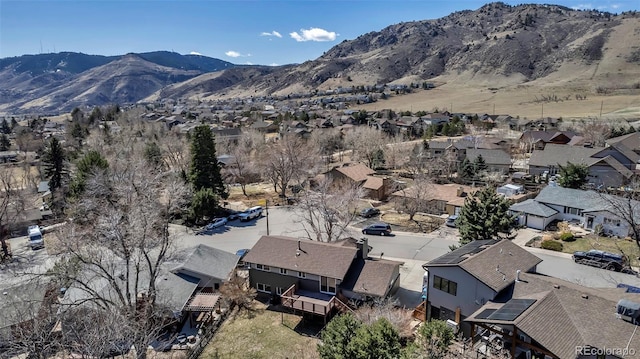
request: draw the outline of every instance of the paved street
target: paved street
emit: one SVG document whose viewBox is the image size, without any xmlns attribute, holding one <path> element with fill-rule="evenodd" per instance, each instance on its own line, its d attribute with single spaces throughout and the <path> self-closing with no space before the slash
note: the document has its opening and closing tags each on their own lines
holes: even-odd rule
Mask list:
<svg viewBox="0 0 640 359">
<path fill-rule="evenodd" d="M 410 307 L 419 304 L 423 273 L 422 264 L 449 252 L 449 246 L 457 243 L 457 230 L 444 226 L 440 229 L 428 234 L 407 233 L 395 231 L 392 236 L 380 236 L 366 235 L 373 250 L 370 255 L 400 261 L 405 263 L 401 268 L 401 289 L 399 296 L 403 305 Z M 631 275 L 613 272 L 574 263 L 569 254 L 557 253 L 529 247 L 525 248 L 544 260 L 538 267 L 538 273 L 559 278 L 586 286 L 597 287 L 614 287 L 619 283 L 640 286 L 640 278 Z M 196 235 L 184 231 L 184 227 L 176 226 L 175 230 L 182 234 L 179 236 L 181 245 L 188 246 L 203 243 L 234 253 L 240 248 L 251 248 L 261 235 L 267 235 L 267 217 L 263 217 L 255 221 L 244 223 L 238 221 L 230 222 L 228 226 L 209 235 Z M 292 207 L 275 207 L 268 210 L 269 234 L 274 235 L 281 235 L 299 238 L 307 238 Z M 530 239 L 538 234 L 534 231 L 526 230 L 520 232 L 514 242 L 522 246 Z M 359 229 L 364 223 L 355 223 L 352 234 L 356 239 L 363 236 Z M 369 222 L 372 220 L 364 220 L 361 222 Z"/>
</svg>

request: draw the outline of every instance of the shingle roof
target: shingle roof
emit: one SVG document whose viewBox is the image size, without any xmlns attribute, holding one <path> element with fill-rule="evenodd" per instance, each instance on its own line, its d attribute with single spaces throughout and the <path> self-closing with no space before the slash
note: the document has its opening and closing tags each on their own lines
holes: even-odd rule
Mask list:
<svg viewBox="0 0 640 359">
<path fill-rule="evenodd" d="M 533 199 L 527 199 L 525 201 L 511 205 L 509 209 L 515 212 L 520 212 L 534 215 L 546 218 L 550 217 L 558 213 L 558 211 L 539 202 Z"/>
<path fill-rule="evenodd" d="M 589 345 L 598 348 L 640 348 L 640 335 L 634 335 L 635 325 L 616 318 L 615 314 L 617 299 L 627 298 L 640 303 L 640 294 L 621 293 L 608 299 L 599 295 L 598 291 L 559 280 L 531 274 L 521 274 L 522 282 L 515 282 L 514 297 L 523 298 L 543 292 L 549 293 L 518 320 L 517 326 L 528 335 L 561 358 L 575 357 L 575 347 Z M 613 289 L 606 292 L 612 293 L 617 292 Z M 583 298 L 583 294 L 587 294 L 587 298 Z M 635 357 L 632 355 L 624 357 Z"/>
<path fill-rule="evenodd" d="M 173 274 L 184 270 L 205 275 L 209 277 L 225 280 L 229 278 L 230 273 L 236 268 L 239 258 L 237 255 L 205 245 L 201 244 L 187 249 L 178 254 L 184 259 L 180 264 L 172 269 Z"/>
<path fill-rule="evenodd" d="M 539 166 L 543 167 L 560 165 L 564 165 L 570 162 L 574 164 L 587 164 L 592 162 L 591 156 L 603 150 L 603 148 L 592 148 L 573 146 L 554 144 L 548 143 L 543 150 L 538 150 L 533 152 L 529 161 L 529 166 Z"/>
<path fill-rule="evenodd" d="M 614 145 L 621 144 L 627 147 L 632 149 L 636 149 L 640 148 L 640 133 L 635 132 L 630 134 L 629 134 L 608 139 L 606 142 L 607 144 L 612 146 Z"/>
<path fill-rule="evenodd" d="M 243 260 L 244 262 L 260 264 L 334 278 L 343 279 L 356 255 L 357 249 L 338 245 L 280 236 L 262 236 Z M 300 250 L 297 249 L 300 244 Z"/>
<path fill-rule="evenodd" d="M 363 164 L 358 163 L 358 164 L 349 165 L 336 168 L 335 170 L 341 173 L 354 181 L 358 182 L 365 181 L 369 175 L 370 175 L 376 172 Z"/>
<path fill-rule="evenodd" d="M 384 182 L 383 178 L 372 176 L 367 176 L 366 179 L 365 183 L 363 184 L 363 188 L 368 189 L 377 190 L 384 186 Z"/>
<path fill-rule="evenodd" d="M 384 297 L 389 289 L 392 281 L 397 279 L 393 274 L 400 273 L 395 270 L 402 263 L 393 261 L 378 259 L 359 259 L 354 261 L 345 279 L 342 283 L 342 288 L 361 294 L 369 296 Z"/>
<path fill-rule="evenodd" d="M 504 151 L 500 149 L 469 149 L 466 151 L 466 155 L 469 161 L 473 162 L 480 154 L 488 165 L 511 165 L 511 158 L 509 154 Z"/>
<path fill-rule="evenodd" d="M 43 302 L 47 288 L 47 283 L 39 280 L 32 280 L 7 287 L 3 287 L 0 291 L 0 313 L 0 329 L 4 328 L 26 321 L 33 319 L 37 314 Z"/>
<path fill-rule="evenodd" d="M 576 189 L 566 188 L 558 186 L 545 186 L 536 197 L 535 201 L 542 203 L 554 204 L 563 206 L 585 210 L 590 209 L 603 209 L 604 203 L 597 193 L 591 191 L 587 191 Z"/>
<path fill-rule="evenodd" d="M 543 260 L 510 241 L 505 239 L 495 244 L 475 255 L 473 255 L 459 264 L 460 267 L 475 277 L 483 283 L 495 291 L 498 292 L 512 283 L 516 277 L 516 271 L 519 270 L 526 272 L 532 269 Z"/>
</svg>

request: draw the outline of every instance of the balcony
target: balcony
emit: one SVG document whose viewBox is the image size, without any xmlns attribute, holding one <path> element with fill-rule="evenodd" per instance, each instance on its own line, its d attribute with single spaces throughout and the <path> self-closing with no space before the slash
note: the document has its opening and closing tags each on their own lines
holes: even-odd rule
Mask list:
<svg viewBox="0 0 640 359">
<path fill-rule="evenodd" d="M 302 290 L 298 289 L 296 284 L 294 284 L 281 295 L 281 302 L 283 306 L 308 313 L 325 317 L 331 314 L 334 308 L 341 312 L 352 311 L 349 307 L 335 296 L 321 293 Z"/>
</svg>

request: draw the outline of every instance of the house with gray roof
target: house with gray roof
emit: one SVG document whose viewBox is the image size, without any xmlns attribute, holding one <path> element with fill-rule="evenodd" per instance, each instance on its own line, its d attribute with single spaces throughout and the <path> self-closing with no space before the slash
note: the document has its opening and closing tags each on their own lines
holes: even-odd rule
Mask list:
<svg viewBox="0 0 640 359">
<path fill-rule="evenodd" d="M 593 230 L 600 224 L 605 234 L 621 237 L 626 237 L 632 232 L 628 223 L 618 214 L 615 208 L 618 204 L 630 207 L 635 215 L 640 216 L 640 202 L 633 200 L 628 200 L 621 197 L 589 191 L 552 186 L 547 186 L 534 198 L 510 206 L 510 212 L 518 218 L 519 224 L 530 228 L 543 230 L 554 220 L 573 222 L 588 230 Z"/>
<path fill-rule="evenodd" d="M 495 172 L 503 174 L 508 174 L 512 164 L 511 157 L 508 153 L 501 149 L 477 149 L 471 148 L 466 150 L 466 158 L 473 164 L 480 155 L 483 158 L 487 166 L 487 170 L 491 172 Z"/>
<path fill-rule="evenodd" d="M 471 325 L 463 321 L 486 303 L 493 300 L 499 296 L 504 295 L 510 286 L 516 279 L 518 272 L 535 272 L 537 266 L 542 260 L 509 240 L 483 240 L 472 242 L 424 264 L 423 267 L 428 274 L 428 279 L 423 288 L 425 296 L 427 312 L 427 319 L 451 320 L 458 325 L 466 337 L 471 336 Z"/>
<path fill-rule="evenodd" d="M 399 262 L 370 257 L 368 253 L 371 249 L 366 238 L 359 240 L 350 239 L 334 243 L 327 243 L 280 236 L 262 236 L 242 261 L 249 266 L 250 285 L 259 292 L 275 297 L 280 297 L 283 305 L 292 309 L 323 316 L 325 320 L 337 311 L 344 309 L 349 300 L 363 301 L 379 298 L 385 298 L 395 292 L 399 287 L 400 281 Z"/>
<path fill-rule="evenodd" d="M 552 175 L 558 174 L 561 165 L 565 167 L 568 163 L 586 165 L 589 171 L 588 182 L 596 186 L 618 187 L 627 183 L 635 177 L 638 163 L 640 163 L 640 155 L 622 145 L 603 147 L 583 147 L 553 144 L 549 143 L 543 150 L 533 152 L 529 161 L 529 173 L 533 175 L 541 175 L 545 173 Z"/>
<path fill-rule="evenodd" d="M 479 333 L 477 337 L 480 341 L 471 343 L 476 348 L 497 346 L 509 350 L 512 358 L 531 358 L 536 357 L 555 358 L 636 358 L 640 355 L 635 348 L 640 348 L 640 336 L 636 333 L 638 325 L 618 314 L 620 306 L 626 303 L 640 307 L 640 294 L 630 293 L 623 288 L 589 288 L 551 277 L 522 272 L 510 287 L 512 295 L 485 304 L 464 320 L 472 325 L 473 331 Z"/>
</svg>

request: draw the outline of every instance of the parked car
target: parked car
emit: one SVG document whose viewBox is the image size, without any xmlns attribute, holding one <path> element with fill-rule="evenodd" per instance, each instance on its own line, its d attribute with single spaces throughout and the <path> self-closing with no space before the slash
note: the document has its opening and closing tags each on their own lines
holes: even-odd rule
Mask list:
<svg viewBox="0 0 640 359">
<path fill-rule="evenodd" d="M 238 219 L 241 212 L 242 211 L 231 210 L 233 209 L 228 209 L 224 212 L 226 212 L 227 219 L 228 221 L 232 221 Z"/>
<path fill-rule="evenodd" d="M 365 218 L 369 218 L 380 214 L 380 210 L 376 208 L 372 207 L 368 207 L 370 208 L 366 208 L 361 211 L 360 212 L 360 216 L 361 216 Z"/>
<path fill-rule="evenodd" d="M 223 226 L 227 224 L 227 220 L 228 221 L 226 217 L 222 217 L 220 218 L 216 218 L 210 223 L 205 227 L 205 230 L 212 230 Z"/>
<path fill-rule="evenodd" d="M 587 251 L 578 251 L 574 252 L 572 257 L 576 263 L 584 264 L 597 267 L 604 268 L 609 270 L 622 271 L 627 265 L 627 259 L 623 255 L 597 250 L 591 250 Z"/>
<path fill-rule="evenodd" d="M 456 228 L 456 223 L 455 223 L 458 218 L 458 215 L 450 215 L 446 220 L 445 225 L 449 227 Z"/>
<path fill-rule="evenodd" d="M 392 230 L 390 225 L 386 223 L 380 222 L 379 223 L 375 223 L 367 226 L 363 228 L 362 233 L 365 234 L 375 234 L 383 236 L 391 234 Z"/>
<path fill-rule="evenodd" d="M 263 208 L 260 206 L 254 206 L 256 207 L 252 207 L 245 211 L 239 214 L 239 219 L 242 221 L 247 221 L 251 220 L 255 218 L 258 218 L 262 216 Z"/>
</svg>

